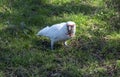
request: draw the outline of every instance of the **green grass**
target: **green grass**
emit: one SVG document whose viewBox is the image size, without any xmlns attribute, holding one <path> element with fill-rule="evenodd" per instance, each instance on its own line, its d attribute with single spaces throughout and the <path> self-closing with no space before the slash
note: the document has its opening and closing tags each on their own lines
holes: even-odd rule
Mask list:
<svg viewBox="0 0 120 77">
<path fill-rule="evenodd" d="M 120 26 L 119 28 L 120 24 L 119 18 L 120 20 L 119 7 L 119 0 L 23 0 L 0 0 L 0 77 L 111 77 L 109 76 L 115 77 L 119 77 L 120 75 Z M 68 21 L 71 20 L 75 22 L 77 26 L 77 28 L 76 37 L 68 41 L 71 47 L 69 48 L 64 47 L 60 42 L 55 44 L 55 50 L 51 51 L 50 48 L 50 41 L 48 38 L 44 37 L 37 37 L 36 34 L 38 31 L 48 25 L 50 25 L 62 22 Z"/>
</svg>

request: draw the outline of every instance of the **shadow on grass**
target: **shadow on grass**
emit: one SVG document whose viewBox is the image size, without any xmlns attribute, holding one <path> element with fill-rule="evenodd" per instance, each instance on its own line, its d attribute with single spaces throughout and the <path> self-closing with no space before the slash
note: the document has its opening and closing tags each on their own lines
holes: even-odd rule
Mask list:
<svg viewBox="0 0 120 77">
<path fill-rule="evenodd" d="M 85 15 L 90 15 L 95 13 L 93 12 L 97 11 L 95 10 L 100 8 L 98 7 L 92 6 L 85 4 L 84 4 L 79 3 L 77 4 L 71 1 L 70 3 L 66 3 L 62 5 L 57 6 L 57 5 L 48 4 L 42 3 L 44 1 L 40 0 L 36 1 L 37 0 L 33 1 L 35 0 L 27 1 L 18 0 L 16 1 L 14 0 L 12 1 L 7 4 L 4 5 L 6 6 L 2 8 L 7 10 L 5 12 L 3 16 L 2 14 L 3 19 L 5 17 L 7 22 L 8 21 L 9 21 L 13 23 L 18 24 L 23 21 L 28 25 L 30 26 L 33 25 L 37 26 L 44 25 L 48 24 L 47 19 L 50 17 L 56 16 L 61 17 L 63 17 L 65 13 L 68 14 L 77 14 L 81 13 Z M 10 8 L 12 12 L 9 11 Z"/>
<path fill-rule="evenodd" d="M 120 29 L 120 20 L 119 22 L 120 18 L 120 7 L 119 9 L 120 5 L 120 3 L 119 5 L 120 1 L 118 0 L 105 0 L 106 6 L 106 8 L 113 10 L 114 10 L 114 14 L 107 20 L 108 22 L 108 24 L 109 22 L 113 30 L 118 31 L 119 33 Z M 106 18 L 107 18 L 107 17 L 106 16 Z"/>
<path fill-rule="evenodd" d="M 36 47 L 40 50 L 46 51 L 47 50 L 51 50 L 51 44 L 50 39 L 46 38 L 42 38 L 40 39 L 36 38 L 35 40 L 33 39 L 32 41 L 34 42 L 32 43 L 33 47 L 37 48 Z M 62 46 L 63 48 L 62 43 L 56 42 L 58 43 L 54 43 L 54 49 L 60 49 Z M 40 35 L 39 37 L 41 37 Z"/>
<path fill-rule="evenodd" d="M 74 49 L 77 51 L 81 50 L 82 51 L 87 53 L 85 54 L 89 53 L 89 54 L 94 56 L 94 58 L 99 59 L 97 60 L 104 61 L 106 59 L 110 60 L 111 59 L 116 59 L 116 60 L 120 58 L 119 56 L 120 54 L 119 50 L 120 52 L 119 45 L 120 47 L 120 42 L 119 38 L 117 39 L 111 39 L 99 36 L 98 37 L 94 37 L 90 38 L 86 36 L 82 35 L 84 36 L 79 36 L 81 37 L 75 40 L 71 41 L 71 46 L 76 48 Z"/>
</svg>

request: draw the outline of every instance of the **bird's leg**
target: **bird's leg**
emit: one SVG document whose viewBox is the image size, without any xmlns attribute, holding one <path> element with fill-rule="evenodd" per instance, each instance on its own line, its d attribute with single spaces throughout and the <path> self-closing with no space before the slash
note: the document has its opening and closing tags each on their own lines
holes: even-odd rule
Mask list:
<svg viewBox="0 0 120 77">
<path fill-rule="evenodd" d="M 51 50 L 53 50 L 54 42 L 55 41 L 51 40 Z"/>
</svg>

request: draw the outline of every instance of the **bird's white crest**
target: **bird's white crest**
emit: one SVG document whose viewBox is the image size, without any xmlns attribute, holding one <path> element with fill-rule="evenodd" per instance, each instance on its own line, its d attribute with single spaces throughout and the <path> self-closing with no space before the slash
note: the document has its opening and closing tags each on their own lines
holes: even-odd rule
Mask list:
<svg viewBox="0 0 120 77">
<path fill-rule="evenodd" d="M 70 25 L 75 25 L 75 22 L 71 21 L 68 21 L 67 24 Z"/>
<path fill-rule="evenodd" d="M 67 45 L 66 40 L 67 40 L 73 37 L 74 35 L 75 37 L 76 28 L 76 24 L 72 21 L 67 21 L 69 22 L 58 23 L 60 24 L 55 24 L 50 27 L 48 26 L 44 28 L 37 33 L 37 35 L 49 37 L 47 38 L 50 38 L 51 42 L 51 49 L 53 49 L 54 42 L 61 41 L 65 41 L 65 45 Z M 69 25 L 73 25 L 73 30 L 72 28 L 73 31 L 69 33 L 69 28 L 68 30 L 69 26 Z M 71 33 L 73 34 L 70 34 Z"/>
</svg>

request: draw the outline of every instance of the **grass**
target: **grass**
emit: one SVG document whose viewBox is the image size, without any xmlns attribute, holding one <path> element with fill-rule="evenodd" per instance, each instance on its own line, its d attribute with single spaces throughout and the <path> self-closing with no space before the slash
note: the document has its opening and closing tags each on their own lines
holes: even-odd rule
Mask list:
<svg viewBox="0 0 120 77">
<path fill-rule="evenodd" d="M 19 0 L 0 0 L 0 77 L 104 77 L 119 77 L 120 75 L 120 39 L 120 27 L 119 16 L 120 18 L 119 9 L 119 0 L 114 0 L 116 1 L 110 0 L 67 0 L 25 0 L 27 1 Z M 55 50 L 51 51 L 50 48 L 50 41 L 48 38 L 44 37 L 38 37 L 35 35 L 39 30 L 48 25 L 50 25 L 62 22 L 68 21 L 70 20 L 74 21 L 77 25 L 77 28 L 76 37 L 68 41 L 71 48 L 67 48 L 61 45 L 61 43 L 56 43 L 55 48 Z"/>
</svg>

